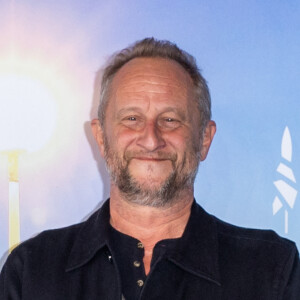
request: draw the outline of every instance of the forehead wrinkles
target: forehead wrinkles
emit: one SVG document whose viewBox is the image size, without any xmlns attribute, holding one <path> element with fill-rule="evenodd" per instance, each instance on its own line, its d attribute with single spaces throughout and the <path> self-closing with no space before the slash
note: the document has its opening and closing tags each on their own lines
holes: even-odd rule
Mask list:
<svg viewBox="0 0 300 300">
<path fill-rule="evenodd" d="M 136 77 L 134 81 L 124 81 L 115 87 L 116 95 L 122 94 L 139 93 L 143 92 L 152 93 L 157 93 L 164 94 L 162 93 L 173 94 L 179 94 L 183 96 L 187 96 L 187 92 L 188 90 L 187 86 L 181 83 L 170 80 L 171 81 L 156 81 L 151 79 L 147 79 L 140 77 L 141 78 Z"/>
<path fill-rule="evenodd" d="M 160 83 L 154 83 L 146 81 L 141 80 L 134 84 L 127 84 L 119 86 L 115 91 L 115 100 L 120 99 L 120 100 L 133 99 L 140 100 L 144 99 L 144 100 L 148 99 L 149 100 L 153 98 L 159 97 L 160 100 L 167 103 L 170 101 L 171 106 L 175 104 L 175 103 L 179 104 L 178 101 L 185 103 L 190 98 L 188 89 L 184 85 L 179 85 Z M 170 100 L 178 100 L 175 102 Z"/>
<path fill-rule="evenodd" d="M 141 58 L 136 58 L 124 65 L 116 74 L 112 82 L 112 86 L 114 90 L 121 90 L 125 92 L 135 92 L 144 91 L 155 92 L 170 91 L 173 89 L 178 91 L 183 89 L 186 91 L 193 87 L 193 82 L 188 73 L 176 62 L 165 59 Z"/>
</svg>

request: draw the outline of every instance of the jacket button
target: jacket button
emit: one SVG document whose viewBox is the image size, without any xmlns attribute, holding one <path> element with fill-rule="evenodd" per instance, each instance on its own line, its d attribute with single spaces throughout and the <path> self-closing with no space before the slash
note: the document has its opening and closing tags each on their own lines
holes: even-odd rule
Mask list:
<svg viewBox="0 0 300 300">
<path fill-rule="evenodd" d="M 144 283 L 143 280 L 138 280 L 137 283 L 138 286 L 141 287 L 142 287 Z"/>
<path fill-rule="evenodd" d="M 144 246 L 141 242 L 138 242 L 137 245 L 137 247 L 141 249 L 145 247 Z"/>
<path fill-rule="evenodd" d="M 134 261 L 133 264 L 135 267 L 140 267 L 141 263 L 138 261 Z"/>
</svg>

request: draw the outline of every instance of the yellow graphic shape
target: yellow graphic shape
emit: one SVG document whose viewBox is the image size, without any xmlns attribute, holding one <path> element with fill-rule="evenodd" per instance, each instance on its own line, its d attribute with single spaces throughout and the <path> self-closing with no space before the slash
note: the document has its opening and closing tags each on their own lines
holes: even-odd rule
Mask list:
<svg viewBox="0 0 300 300">
<path fill-rule="evenodd" d="M 9 182 L 9 251 L 11 252 L 20 242 L 20 223 L 19 204 L 19 183 L 17 182 Z"/>
<path fill-rule="evenodd" d="M 7 152 L 8 156 L 9 168 L 9 181 L 12 182 L 17 182 L 19 181 L 18 166 L 19 154 L 22 152 L 21 151 L 15 151 L 11 151 Z"/>
<path fill-rule="evenodd" d="M 25 151 L 16 150 L 12 151 L 1 152 L 8 155 L 8 162 L 9 184 L 9 251 L 11 252 L 20 242 L 20 223 L 19 200 L 19 155 Z"/>
</svg>

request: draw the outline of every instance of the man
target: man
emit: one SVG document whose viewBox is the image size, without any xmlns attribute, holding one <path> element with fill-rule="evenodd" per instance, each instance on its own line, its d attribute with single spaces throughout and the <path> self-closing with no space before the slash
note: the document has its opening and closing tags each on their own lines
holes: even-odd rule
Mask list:
<svg viewBox="0 0 300 300">
<path fill-rule="evenodd" d="M 170 42 L 145 39 L 118 53 L 106 68 L 103 76 L 98 119 L 92 121 L 92 129 L 102 155 L 105 159 L 111 180 L 110 200 L 84 223 L 61 229 L 48 231 L 22 244 L 11 253 L 2 271 L 0 295 L 2 299 L 145 299 L 231 299 L 300 299 L 300 273 L 299 256 L 294 243 L 279 237 L 274 232 L 245 229 L 227 224 L 208 214 L 194 201 L 193 186 L 199 163 L 205 159 L 216 130 L 215 124 L 211 119 L 209 90 L 192 57 Z"/>
</svg>

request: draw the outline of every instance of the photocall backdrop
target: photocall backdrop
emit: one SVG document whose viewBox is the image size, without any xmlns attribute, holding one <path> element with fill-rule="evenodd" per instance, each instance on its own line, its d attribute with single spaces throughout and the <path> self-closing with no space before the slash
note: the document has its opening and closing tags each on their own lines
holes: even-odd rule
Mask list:
<svg viewBox="0 0 300 300">
<path fill-rule="evenodd" d="M 31 0 L 21 1 L 0 1 L 0 245 L 1 267 L 7 257 L 9 246 L 9 204 L 19 192 L 20 198 L 20 240 L 25 240 L 44 230 L 78 223 L 87 218 L 109 195 L 108 178 L 104 166 L 91 135 L 90 120 L 96 116 L 101 68 L 112 53 L 142 38 L 153 36 L 160 39 L 168 39 L 195 56 L 204 76 L 207 80 L 211 91 L 213 118 L 217 124 L 217 132 L 207 159 L 200 166 L 195 185 L 195 199 L 209 212 L 224 220 L 239 226 L 272 229 L 300 245 L 300 200 L 298 195 L 300 178 L 300 83 L 300 1 L 285 1 L 198 1 L 143 1 L 139 0 L 117 1 L 35 1 Z M 16 155 L 12 150 L 23 150 Z M 16 174 L 17 157 L 19 174 Z"/>
</svg>

